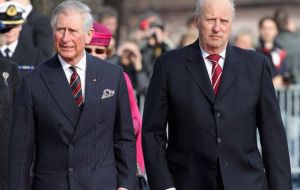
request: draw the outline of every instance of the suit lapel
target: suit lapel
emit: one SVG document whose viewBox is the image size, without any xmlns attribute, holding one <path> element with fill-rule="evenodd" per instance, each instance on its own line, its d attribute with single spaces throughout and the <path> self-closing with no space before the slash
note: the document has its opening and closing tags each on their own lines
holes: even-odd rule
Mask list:
<svg viewBox="0 0 300 190">
<path fill-rule="evenodd" d="M 25 47 L 24 48 L 23 44 L 19 41 L 13 54 L 13 55 L 10 59 L 16 62 L 17 63 L 19 64 L 17 65 L 23 65 L 23 61 L 25 58 L 25 56 L 29 56 L 23 53 L 21 52 L 23 52 Z"/>
<path fill-rule="evenodd" d="M 101 84 L 102 86 L 101 80 L 101 76 L 103 76 L 102 72 L 103 72 L 97 64 L 108 64 L 106 63 L 98 62 L 89 55 L 87 54 L 86 80 L 85 95 L 84 104 L 81 113 L 76 130 L 72 139 L 74 140 L 75 139 L 80 135 L 83 130 L 87 130 L 89 127 L 93 125 L 95 119 L 100 119 L 96 117 L 96 112 L 99 111 L 99 103 L 101 100 L 101 89 L 102 91 Z"/>
<path fill-rule="evenodd" d="M 220 84 L 217 96 L 217 99 L 219 99 L 223 96 L 224 96 L 227 91 L 232 85 L 233 82 L 234 84 L 235 78 L 236 78 L 238 74 L 239 66 L 238 62 L 239 62 L 238 56 L 233 49 L 233 47 L 229 45 L 228 46 L 226 52 L 226 56 Z"/>
<path fill-rule="evenodd" d="M 187 58 L 186 67 L 189 72 L 199 87 L 210 101 L 213 103 L 215 98 L 211 82 L 210 82 L 206 67 L 204 61 L 202 57 L 200 48 L 198 44 L 198 39 L 191 47 L 188 53 Z"/>
<path fill-rule="evenodd" d="M 57 56 L 56 56 L 50 60 L 47 64 L 47 65 L 49 69 L 44 70 L 41 74 L 41 76 L 43 79 L 51 94 L 57 103 L 61 110 L 70 121 L 74 127 L 77 125 L 78 119 L 80 115 L 80 111 L 76 104 L 70 88 L 67 79 L 60 63 Z"/>
<path fill-rule="evenodd" d="M 3 54 L 2 53 L 1 51 L 0 53 L 0 58 L 5 58 Z"/>
</svg>

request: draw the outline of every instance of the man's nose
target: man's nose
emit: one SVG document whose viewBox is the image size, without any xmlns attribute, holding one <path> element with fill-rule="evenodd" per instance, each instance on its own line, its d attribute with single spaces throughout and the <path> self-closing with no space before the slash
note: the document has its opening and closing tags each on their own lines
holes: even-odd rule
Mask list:
<svg viewBox="0 0 300 190">
<path fill-rule="evenodd" d="M 70 34 L 68 30 L 65 30 L 65 31 L 62 38 L 63 41 L 69 41 L 70 39 Z"/>
<path fill-rule="evenodd" d="M 214 32 L 219 32 L 221 27 L 220 24 L 220 20 L 217 19 L 214 24 L 212 29 L 213 29 Z"/>
</svg>

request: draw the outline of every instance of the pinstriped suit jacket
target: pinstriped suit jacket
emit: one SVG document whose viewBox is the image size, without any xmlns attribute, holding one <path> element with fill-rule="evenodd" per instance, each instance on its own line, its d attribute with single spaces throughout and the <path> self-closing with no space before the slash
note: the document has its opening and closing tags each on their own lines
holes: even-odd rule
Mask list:
<svg viewBox="0 0 300 190">
<path fill-rule="evenodd" d="M 29 177 L 31 164 L 35 153 L 35 163 L 33 169 L 32 189 L 37 190 L 113 190 L 119 187 L 134 189 L 136 168 L 135 142 L 126 86 L 122 71 L 119 67 L 108 64 L 87 54 L 86 86 L 85 101 L 81 112 L 76 105 L 63 70 L 56 55 L 45 63 L 26 75 L 21 84 L 20 91 L 17 97 L 17 102 L 10 136 L 9 167 L 9 190 L 30 190 Z M 102 99 L 103 91 L 108 88 L 115 93 L 112 97 Z"/>
</svg>

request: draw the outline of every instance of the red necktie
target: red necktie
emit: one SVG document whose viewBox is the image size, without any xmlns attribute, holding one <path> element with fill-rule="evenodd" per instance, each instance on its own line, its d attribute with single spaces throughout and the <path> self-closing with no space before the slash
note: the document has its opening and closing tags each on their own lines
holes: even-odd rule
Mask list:
<svg viewBox="0 0 300 190">
<path fill-rule="evenodd" d="M 72 66 L 70 68 L 73 72 L 71 76 L 70 85 L 72 92 L 73 95 L 76 101 L 77 106 L 79 107 L 81 106 L 83 102 L 83 98 L 81 84 L 80 78 L 77 72 L 76 71 L 76 67 Z"/>
<path fill-rule="evenodd" d="M 222 73 L 222 69 L 220 65 L 219 66 L 218 62 L 220 58 L 220 55 L 216 54 L 212 54 L 207 57 L 212 64 L 213 65 L 212 68 L 212 82 L 213 88 L 215 95 L 217 94 L 219 85 L 220 83 Z"/>
</svg>

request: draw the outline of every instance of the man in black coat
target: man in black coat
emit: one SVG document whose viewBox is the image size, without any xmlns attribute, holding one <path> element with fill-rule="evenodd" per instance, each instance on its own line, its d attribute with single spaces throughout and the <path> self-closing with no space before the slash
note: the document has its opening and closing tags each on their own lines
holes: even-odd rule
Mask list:
<svg viewBox="0 0 300 190">
<path fill-rule="evenodd" d="M 9 129 L 10 123 L 12 116 L 12 108 L 15 101 L 15 97 L 20 80 L 21 75 L 18 70 L 17 65 L 7 60 L 0 58 L 0 190 L 7 190 L 7 184 L 8 162 L 8 145 Z M 0 46 L 6 42 L 6 38 L 3 34 L 7 29 L 5 25 L 0 21 Z"/>
<path fill-rule="evenodd" d="M 37 48 L 40 54 L 42 61 L 44 61 L 48 59 L 53 56 L 54 52 L 53 45 L 53 36 L 49 18 L 41 13 L 33 7 L 30 0 L 18 0 L 18 2 L 19 2 L 24 6 L 25 10 L 22 15 L 23 17 L 26 21 L 23 25 L 22 32 L 21 30 L 20 37 L 20 41 L 24 42 L 25 44 L 29 44 L 34 47 Z"/>
<path fill-rule="evenodd" d="M 275 190 L 292 190 L 291 175 L 288 147 L 279 107 L 272 82 L 267 58 L 251 50 L 246 50 L 235 47 L 228 43 L 234 17 L 234 5 L 232 0 L 197 0 L 196 22 L 199 33 L 199 39 L 189 46 L 166 53 L 158 59 L 147 93 L 145 104 L 143 123 L 143 149 L 147 174 L 151 190 Z M 257 145 L 257 130 L 259 131 L 262 148 L 261 154 Z M 168 123 L 168 135 L 166 129 Z"/>
<path fill-rule="evenodd" d="M 12 109 L 15 99 L 15 97 L 19 83 L 20 79 L 20 74 L 17 65 L 9 61 L 0 58 L 0 190 L 7 190 L 7 185 L 8 153 L 8 145 L 9 127 L 11 119 Z M 1 34 L 2 29 L 0 29 Z"/>
<path fill-rule="evenodd" d="M 0 58 L 0 190 L 7 190 L 7 184 L 8 162 L 8 147 L 9 127 L 11 119 L 12 109 L 15 99 L 16 92 L 19 84 L 20 78 L 20 74 L 18 70 L 17 65 L 9 61 Z"/>
</svg>

